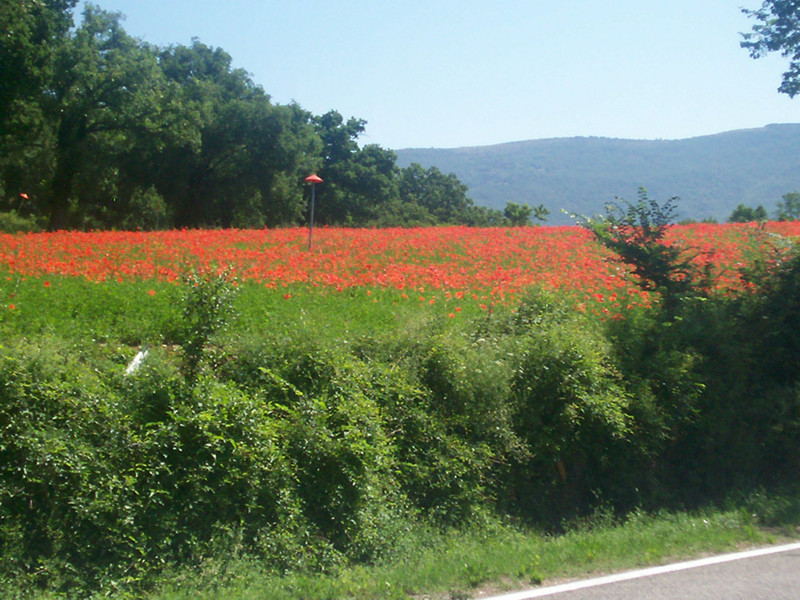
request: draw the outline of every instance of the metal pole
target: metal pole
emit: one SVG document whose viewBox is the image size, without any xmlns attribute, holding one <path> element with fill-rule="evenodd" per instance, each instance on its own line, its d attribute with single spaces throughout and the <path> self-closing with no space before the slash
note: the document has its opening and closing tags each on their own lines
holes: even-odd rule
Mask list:
<svg viewBox="0 0 800 600">
<path fill-rule="evenodd" d="M 312 240 L 314 219 L 315 197 L 315 183 L 312 183 L 311 209 L 310 214 L 309 232 L 308 249 L 311 250 L 312 246 Z"/>
</svg>

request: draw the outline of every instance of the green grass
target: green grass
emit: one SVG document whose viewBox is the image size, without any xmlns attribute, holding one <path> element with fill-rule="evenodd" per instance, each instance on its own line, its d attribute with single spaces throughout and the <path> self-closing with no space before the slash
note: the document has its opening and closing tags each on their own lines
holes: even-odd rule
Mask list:
<svg viewBox="0 0 800 600">
<path fill-rule="evenodd" d="M 132 346 L 148 343 L 171 343 L 174 325 L 179 319 L 183 286 L 173 283 L 149 281 L 111 281 L 95 283 L 78 278 L 57 276 L 36 278 L 0 275 L 0 332 L 7 336 L 49 334 L 78 341 L 104 341 L 113 339 Z M 480 308 L 480 302 L 472 298 L 458 299 L 439 291 L 420 292 L 380 289 L 353 288 L 338 292 L 328 288 L 317 288 L 300 285 L 270 289 L 251 282 L 240 284 L 234 299 L 235 316 L 225 330 L 228 335 L 286 330 L 291 332 L 306 331 L 330 340 L 417 327 L 424 331 L 433 320 L 441 326 L 453 326 L 489 312 Z"/>
<path fill-rule="evenodd" d="M 202 572 L 176 575 L 147 600 L 186 600 L 339 599 L 471 598 L 487 592 L 498 593 L 549 584 L 556 581 L 624 570 L 779 542 L 797 535 L 797 515 L 777 528 L 765 528 L 747 506 L 737 508 L 715 509 L 690 513 L 633 514 L 623 522 L 601 517 L 583 523 L 560 535 L 546 535 L 505 525 L 495 525 L 441 535 L 428 532 L 415 532 L 395 557 L 378 565 L 347 567 L 326 575 L 292 574 L 281 577 L 271 576 L 260 571 L 257 564 L 242 560 L 229 563 L 209 562 Z"/>
</svg>

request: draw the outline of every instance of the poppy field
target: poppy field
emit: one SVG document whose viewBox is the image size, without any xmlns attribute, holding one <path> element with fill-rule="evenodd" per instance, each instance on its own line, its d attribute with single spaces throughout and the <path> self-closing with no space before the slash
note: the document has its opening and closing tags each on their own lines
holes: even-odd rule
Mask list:
<svg viewBox="0 0 800 600">
<path fill-rule="evenodd" d="M 369 229 L 318 228 L 310 249 L 307 230 L 301 228 L 250 230 L 182 230 L 155 232 L 63 232 L 0 236 L 0 265 L 7 271 L 7 282 L 20 277 L 40 278 L 49 286 L 48 277 L 78 278 L 93 282 L 180 282 L 188 272 L 225 273 L 238 281 L 278 291 L 285 301 L 314 290 L 326 294 L 362 289 L 370 296 L 380 290 L 394 290 L 393 301 L 433 305 L 447 299 L 447 310 L 454 311 L 454 300 L 484 308 L 513 300 L 532 287 L 565 292 L 574 298 L 576 308 L 602 314 L 618 314 L 636 306 L 651 306 L 652 296 L 638 288 L 626 266 L 619 263 L 581 227 L 471 228 L 466 227 Z M 675 226 L 668 232 L 668 242 L 683 247 L 697 265 L 709 270 L 714 288 L 723 292 L 742 288 L 741 270 L 757 260 L 775 256 L 780 249 L 779 239 L 800 235 L 798 222 L 774 222 L 761 226 L 753 224 L 699 224 Z M 6 307 L 13 310 L 20 304 L 7 292 Z"/>
</svg>

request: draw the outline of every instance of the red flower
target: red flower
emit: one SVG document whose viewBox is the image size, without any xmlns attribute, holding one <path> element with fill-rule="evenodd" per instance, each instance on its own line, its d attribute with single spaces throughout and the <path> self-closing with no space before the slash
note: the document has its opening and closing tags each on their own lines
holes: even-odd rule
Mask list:
<svg viewBox="0 0 800 600">
<path fill-rule="evenodd" d="M 299 228 L 272 230 L 187 230 L 155 232 L 59 232 L 0 236 L 0 261 L 9 281 L 29 276 L 45 279 L 57 275 L 75 276 L 94 281 L 180 281 L 187 264 L 201 273 L 217 273 L 220 265 L 229 265 L 239 281 L 256 281 L 269 290 L 298 285 L 340 291 L 360 287 L 375 300 L 379 289 L 406 291 L 402 298 L 417 296 L 420 303 L 471 299 L 483 309 L 489 304 L 513 302 L 529 288 L 544 287 L 572 295 L 582 308 L 607 306 L 612 315 L 629 307 L 648 308 L 658 301 L 658 295 L 641 291 L 628 268 L 610 259 L 612 255 L 580 227 L 541 227 L 531 228 L 468 228 L 464 227 L 364 229 L 322 228 L 313 254 L 305 251 L 306 230 Z M 699 250 L 693 260 L 699 268 L 709 268 L 714 276 L 713 288 L 721 292 L 748 289 L 738 276 L 739 267 L 766 255 L 767 249 L 750 240 L 748 225 L 701 225 L 673 226 L 665 242 Z M 788 237 L 800 237 L 800 222 L 767 223 L 767 230 Z"/>
</svg>

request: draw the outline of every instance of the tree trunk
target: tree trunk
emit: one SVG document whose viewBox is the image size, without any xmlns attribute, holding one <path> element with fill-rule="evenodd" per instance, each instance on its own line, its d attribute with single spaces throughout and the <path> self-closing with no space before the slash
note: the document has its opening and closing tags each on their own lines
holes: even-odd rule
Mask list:
<svg viewBox="0 0 800 600">
<path fill-rule="evenodd" d="M 74 161 L 71 157 L 62 155 L 58 162 L 52 185 L 52 195 L 49 214 L 48 230 L 53 231 L 68 228 L 68 213 L 69 201 L 72 191 L 75 174 Z"/>
</svg>

